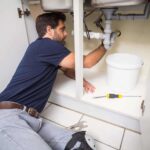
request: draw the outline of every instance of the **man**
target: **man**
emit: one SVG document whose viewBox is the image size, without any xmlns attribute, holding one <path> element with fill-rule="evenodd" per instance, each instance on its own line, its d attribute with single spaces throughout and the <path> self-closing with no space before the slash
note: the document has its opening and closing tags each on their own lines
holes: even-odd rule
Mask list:
<svg viewBox="0 0 150 150">
<path fill-rule="evenodd" d="M 69 150 L 74 149 L 91 150 L 96 148 L 90 142 L 91 138 L 86 135 L 85 132 L 80 132 L 74 133 L 73 131 L 64 129 L 57 127 L 52 124 L 45 122 L 39 117 L 39 113 L 43 110 L 50 94 L 55 80 L 58 69 L 61 69 L 64 73 L 66 75 L 71 78 L 74 78 L 75 56 L 74 52 L 70 52 L 62 43 L 65 39 L 68 33 L 65 30 L 65 22 L 66 16 L 62 13 L 56 12 L 54 13 L 48 13 L 39 15 L 36 20 L 36 27 L 39 38 L 31 44 L 29 46 L 12 79 L 4 91 L 0 95 L 0 150 L 52 150 Z M 106 51 L 104 47 L 100 46 L 84 57 L 84 68 L 89 68 L 95 65 L 102 57 Z M 88 82 L 84 79 L 84 87 L 86 91 L 93 92 L 95 88 Z M 87 137 L 89 140 L 88 142 Z"/>
</svg>

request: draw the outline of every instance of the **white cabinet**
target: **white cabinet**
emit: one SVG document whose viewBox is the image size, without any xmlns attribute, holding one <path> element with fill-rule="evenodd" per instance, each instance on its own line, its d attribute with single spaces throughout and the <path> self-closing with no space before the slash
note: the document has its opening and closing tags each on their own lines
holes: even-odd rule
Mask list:
<svg viewBox="0 0 150 150">
<path fill-rule="evenodd" d="M 118 125 L 123 127 L 137 131 L 140 131 L 139 122 L 141 114 L 140 106 L 143 99 L 125 99 L 121 101 L 107 101 L 104 99 L 93 99 L 89 94 L 83 94 L 83 71 L 85 77 L 92 83 L 97 87 L 96 95 L 103 95 L 107 92 L 110 92 L 105 82 L 106 75 L 103 68 L 107 67 L 105 65 L 102 69 L 103 64 L 98 64 L 95 68 L 88 70 L 83 70 L 82 64 L 83 46 L 83 21 L 82 23 L 83 18 L 82 14 L 83 2 L 81 5 L 81 0 L 73 0 L 74 11 L 75 20 L 74 24 L 76 61 L 76 81 L 71 80 L 67 78 L 61 74 L 57 77 L 57 80 L 52 94 L 50 100 L 58 104 L 84 113 Z M 21 0 L 1 0 L 0 11 L 0 21 L 1 19 L 0 28 L 0 92 L 2 91 L 10 80 L 16 69 L 28 45 L 28 41 L 29 33 L 33 30 L 28 28 L 28 32 L 27 33 L 25 24 L 28 24 L 28 27 L 34 24 L 27 22 L 26 17 L 19 18 L 17 8 L 23 9 L 22 2 Z M 146 20 L 144 24 L 142 21 L 136 22 L 131 21 L 129 22 L 124 21 L 118 25 L 122 31 L 122 35 L 118 42 L 119 43 L 112 52 L 113 53 L 117 48 L 123 51 L 136 53 L 144 58 L 145 67 L 143 73 L 143 77 L 140 81 L 138 85 L 136 90 L 127 95 L 134 95 L 138 93 L 138 95 L 144 94 L 143 87 L 145 84 L 146 78 L 149 65 L 150 48 L 149 41 L 150 30 L 148 30 L 150 25 L 150 20 Z M 149 111 L 149 95 L 146 99 L 146 110 L 142 120 L 142 133 L 148 133 L 150 125 L 149 116 L 150 112 Z M 148 139 L 149 135 L 147 137 L 143 134 L 144 138 L 146 137 L 145 143 Z M 88 20 L 91 24 L 93 18 L 92 17 Z M 132 43 L 134 43 L 137 45 L 136 50 Z M 138 33 L 137 35 L 133 36 L 133 33 Z M 137 23 L 139 27 L 136 27 L 136 23 Z M 144 50 L 146 53 L 142 54 Z M 26 2 L 28 0 L 23 0 Z M 141 26 L 143 28 L 141 31 Z M 76 82 L 76 87 L 74 86 Z"/>
<path fill-rule="evenodd" d="M 120 6 L 124 6 L 137 5 L 142 3 L 143 2 L 145 1 L 143 0 L 131 0 L 133 1 L 129 0 L 92 0 L 92 5 L 96 7 L 110 7 L 115 6 L 113 7 Z"/>
<path fill-rule="evenodd" d="M 73 1 L 74 0 L 43 0 L 41 1 L 41 5 L 43 9 L 43 10 L 47 11 L 51 10 L 52 11 L 67 11 L 72 9 Z"/>
<path fill-rule="evenodd" d="M 0 91 L 2 91 L 10 80 L 16 69 L 21 59 L 25 52 L 28 45 L 28 41 L 27 36 L 24 18 L 25 17 L 19 18 L 17 9 L 20 8 L 22 11 L 22 4 L 21 0 L 1 0 L 0 3 L 0 48 Z"/>
<path fill-rule="evenodd" d="M 76 60 L 76 81 L 71 80 L 61 74 L 57 77 L 57 81 L 55 82 L 55 86 L 52 94 L 50 98 L 52 102 L 90 115 L 118 125 L 132 130 L 140 132 L 140 128 L 141 106 L 142 101 L 145 97 L 145 88 L 146 90 L 145 84 L 147 81 L 148 68 L 150 67 L 149 63 L 150 51 L 149 52 L 150 46 L 150 29 L 149 31 L 150 20 L 132 20 L 114 21 L 113 24 L 114 29 L 119 29 L 122 33 L 121 37 L 118 39 L 111 50 L 107 52 L 106 56 L 109 54 L 117 52 L 123 52 L 135 54 L 141 57 L 144 61 L 144 65 L 142 71 L 140 75 L 140 79 L 135 89 L 125 93 L 120 94 L 127 95 L 134 95 L 141 96 L 143 97 L 116 99 L 108 101 L 105 98 L 101 99 L 94 99 L 93 96 L 101 96 L 107 93 L 111 92 L 106 82 L 106 75 L 105 68 L 106 70 L 105 57 L 94 67 L 90 69 L 84 69 L 83 71 L 82 64 L 82 32 L 80 27 L 76 28 L 81 20 L 82 17 L 78 11 L 75 19 L 74 30 L 76 29 L 74 38 L 76 39 L 77 43 L 75 44 Z M 91 94 L 83 94 L 82 81 L 83 74 L 84 72 L 84 77 L 94 85 L 96 86 L 96 91 L 93 95 Z M 94 20 L 93 18 L 98 18 L 95 11 L 87 20 L 90 29 L 92 28 Z M 96 46 L 97 43 L 100 43 L 100 41 L 95 42 L 92 40 L 84 43 L 84 51 L 88 47 Z M 76 6 L 76 11 L 81 9 L 81 5 Z M 74 0 L 74 3 L 79 3 L 75 0 Z M 143 34 L 145 36 L 139 36 Z M 71 19 L 68 21 L 72 21 Z M 74 86 L 76 83 L 76 87 Z"/>
<path fill-rule="evenodd" d="M 150 133 L 149 135 L 150 131 L 150 74 L 149 72 L 149 76 L 147 84 L 147 90 L 146 99 L 143 101 L 142 106 L 143 115 L 140 121 L 142 122 L 140 122 L 141 124 L 142 140 L 143 144 L 143 149 L 141 150 L 149 150 L 150 148 L 150 141 L 149 143 Z"/>
</svg>

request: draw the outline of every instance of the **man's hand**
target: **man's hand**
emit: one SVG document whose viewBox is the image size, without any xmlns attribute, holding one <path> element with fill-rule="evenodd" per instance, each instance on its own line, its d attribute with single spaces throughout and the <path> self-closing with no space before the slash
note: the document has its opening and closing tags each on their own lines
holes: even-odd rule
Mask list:
<svg viewBox="0 0 150 150">
<path fill-rule="evenodd" d="M 92 92 L 94 92 L 96 88 L 90 83 L 84 79 L 83 81 L 83 85 L 85 92 L 89 93 L 88 92 L 94 93 Z"/>
<path fill-rule="evenodd" d="M 83 80 L 83 86 L 85 91 L 88 92 L 92 92 L 92 94 L 95 90 L 95 87 L 90 83 L 84 79 Z M 76 70 L 72 69 L 61 68 L 63 67 L 59 68 L 63 71 L 66 76 L 72 79 L 75 79 L 75 71 Z"/>
</svg>

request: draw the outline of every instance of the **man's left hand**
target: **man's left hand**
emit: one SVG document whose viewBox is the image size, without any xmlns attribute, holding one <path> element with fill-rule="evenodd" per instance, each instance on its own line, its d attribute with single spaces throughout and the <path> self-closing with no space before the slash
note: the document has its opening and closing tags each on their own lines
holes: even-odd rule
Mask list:
<svg viewBox="0 0 150 150">
<path fill-rule="evenodd" d="M 84 79 L 83 81 L 83 85 L 85 92 L 89 93 L 88 92 L 94 93 L 92 92 L 94 92 L 96 88 L 90 83 Z"/>
</svg>

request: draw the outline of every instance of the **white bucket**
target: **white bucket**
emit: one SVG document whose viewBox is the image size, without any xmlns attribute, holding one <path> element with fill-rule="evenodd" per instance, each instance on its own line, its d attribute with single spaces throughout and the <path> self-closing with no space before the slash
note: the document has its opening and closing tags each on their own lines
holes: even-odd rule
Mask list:
<svg viewBox="0 0 150 150">
<path fill-rule="evenodd" d="M 142 67 L 143 63 L 143 62 L 141 58 L 137 56 L 132 54 L 122 53 L 117 53 L 109 55 L 108 55 L 106 59 L 107 67 L 107 78 L 108 84 L 112 90 L 117 91 L 128 91 L 132 89 L 136 86 L 138 79 L 141 67 Z"/>
</svg>

